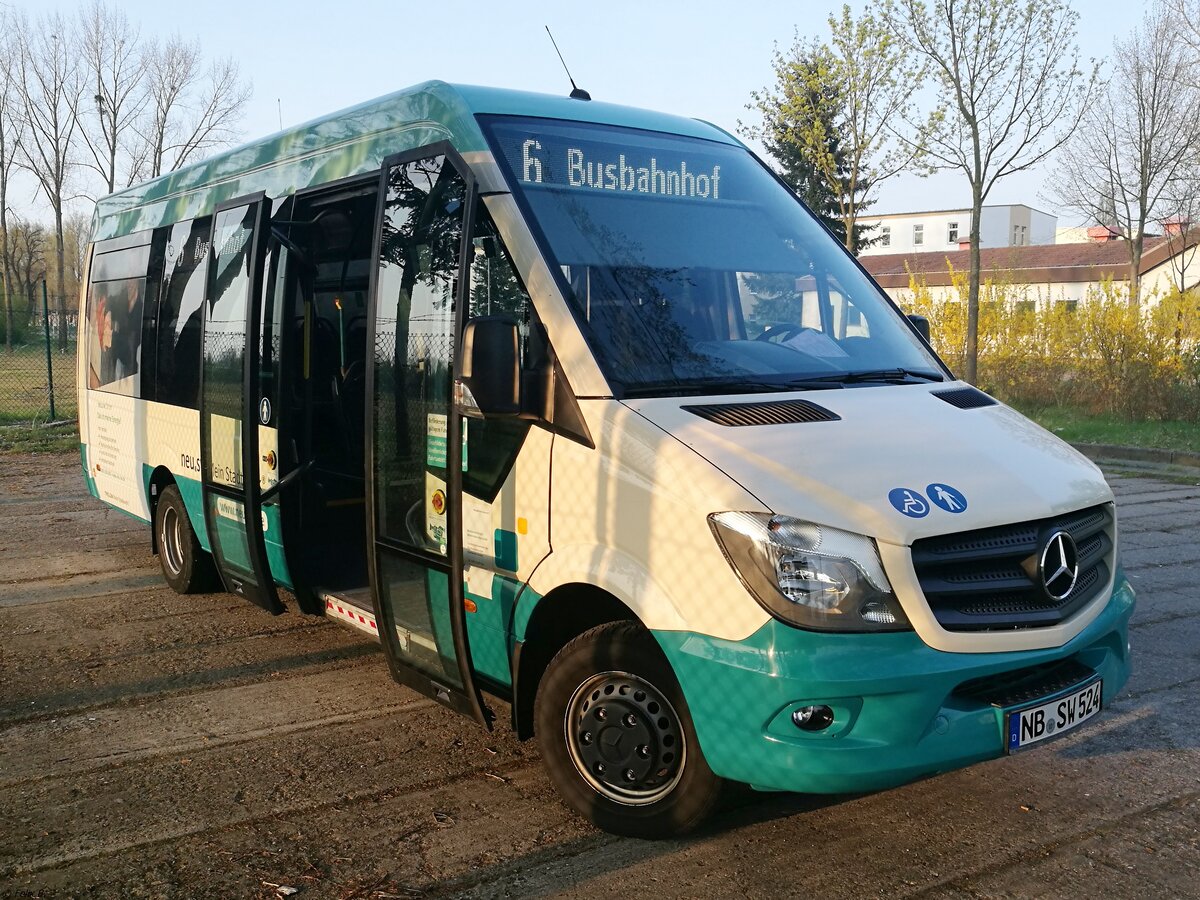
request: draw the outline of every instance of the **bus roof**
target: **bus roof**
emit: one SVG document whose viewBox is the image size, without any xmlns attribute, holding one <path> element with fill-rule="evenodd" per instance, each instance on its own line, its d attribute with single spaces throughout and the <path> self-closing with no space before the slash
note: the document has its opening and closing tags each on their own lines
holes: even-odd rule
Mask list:
<svg viewBox="0 0 1200 900">
<path fill-rule="evenodd" d="M 552 118 L 625 126 L 732 143 L 737 141 L 724 130 L 702 121 L 607 103 L 535 93 L 428 81 L 262 138 L 162 176 L 104 197 L 97 202 L 93 223 L 93 241 L 138 232 L 211 213 L 220 202 L 260 191 L 275 199 L 312 186 L 376 170 L 388 155 L 446 139 L 463 154 L 487 149 L 475 115 L 486 113 Z"/>
</svg>

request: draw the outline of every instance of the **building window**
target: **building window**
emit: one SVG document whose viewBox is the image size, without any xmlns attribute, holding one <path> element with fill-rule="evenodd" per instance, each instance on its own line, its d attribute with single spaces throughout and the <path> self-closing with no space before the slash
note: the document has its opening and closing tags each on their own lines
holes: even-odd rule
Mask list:
<svg viewBox="0 0 1200 900">
<path fill-rule="evenodd" d="M 955 244 L 959 242 L 959 226 L 957 222 L 950 222 L 948 225 L 948 232 L 947 241 L 951 244 Z"/>
<path fill-rule="evenodd" d="M 1025 246 L 1028 242 L 1027 233 L 1027 226 L 1022 225 L 1020 228 L 1020 244 Z"/>
<path fill-rule="evenodd" d="M 1020 242 L 1020 226 L 1014 224 L 1013 228 L 1012 245 L 1017 246 Z"/>
<path fill-rule="evenodd" d="M 890 247 L 891 243 L 891 227 L 888 225 L 882 225 L 880 228 L 880 233 L 878 241 L 878 245 L 881 247 Z"/>
<path fill-rule="evenodd" d="M 921 246 L 924 242 L 924 224 L 917 224 L 913 226 L 913 242 L 914 246 Z"/>
</svg>

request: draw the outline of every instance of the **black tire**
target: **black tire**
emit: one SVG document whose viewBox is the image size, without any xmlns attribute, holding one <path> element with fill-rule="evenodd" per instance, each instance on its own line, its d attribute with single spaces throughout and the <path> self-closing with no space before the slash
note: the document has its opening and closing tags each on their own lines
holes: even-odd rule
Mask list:
<svg viewBox="0 0 1200 900">
<path fill-rule="evenodd" d="M 636 622 L 620 621 L 591 628 L 564 646 L 550 663 L 541 679 L 535 701 L 535 727 L 542 755 L 553 782 L 568 805 L 605 831 L 634 838 L 670 838 L 698 827 L 719 803 L 722 785 L 703 757 L 687 705 L 667 660 L 651 634 Z"/>
<path fill-rule="evenodd" d="M 165 580 L 172 589 L 181 594 L 205 593 L 220 590 L 221 583 L 212 558 L 201 546 L 191 526 L 188 515 L 177 486 L 172 484 L 162 490 L 155 509 L 155 537 L 160 564 Z"/>
</svg>

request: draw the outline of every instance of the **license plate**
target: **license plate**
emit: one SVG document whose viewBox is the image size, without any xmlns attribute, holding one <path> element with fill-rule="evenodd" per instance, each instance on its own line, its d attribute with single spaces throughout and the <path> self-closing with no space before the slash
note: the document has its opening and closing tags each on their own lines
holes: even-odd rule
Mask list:
<svg viewBox="0 0 1200 900">
<path fill-rule="evenodd" d="M 1008 713 L 1006 719 L 1008 752 L 1013 752 L 1049 738 L 1055 737 L 1076 727 L 1101 712 L 1102 680 L 1098 679 L 1064 697 Z"/>
</svg>

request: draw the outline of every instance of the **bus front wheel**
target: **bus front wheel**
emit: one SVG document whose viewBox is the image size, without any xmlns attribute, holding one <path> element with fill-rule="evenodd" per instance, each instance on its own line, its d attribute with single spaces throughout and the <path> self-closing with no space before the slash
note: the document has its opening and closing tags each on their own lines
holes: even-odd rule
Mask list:
<svg viewBox="0 0 1200 900">
<path fill-rule="evenodd" d="M 636 622 L 618 621 L 591 628 L 564 646 L 547 667 L 535 699 L 535 726 L 545 764 L 559 792 L 570 806 L 607 832 L 642 838 L 668 838 L 696 828 L 717 806 L 722 782 L 708 767 L 700 748 L 685 700 L 670 667 L 652 635 Z"/>
<path fill-rule="evenodd" d="M 191 526 L 187 511 L 177 486 L 173 484 L 164 488 L 160 495 L 155 511 L 156 540 L 160 564 L 165 580 L 172 589 L 181 594 L 202 593 L 218 589 L 219 583 L 214 563 L 210 555 L 203 550 Z"/>
</svg>

